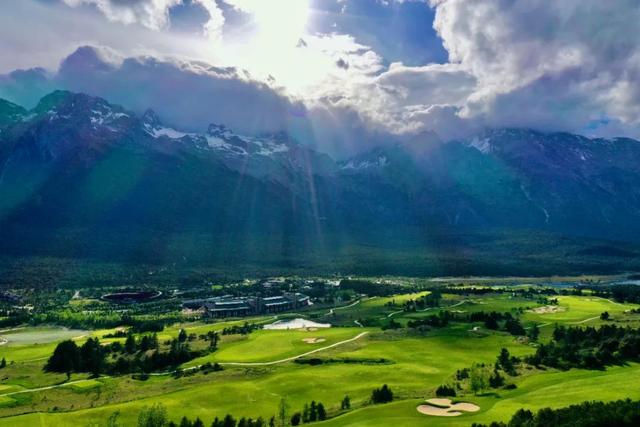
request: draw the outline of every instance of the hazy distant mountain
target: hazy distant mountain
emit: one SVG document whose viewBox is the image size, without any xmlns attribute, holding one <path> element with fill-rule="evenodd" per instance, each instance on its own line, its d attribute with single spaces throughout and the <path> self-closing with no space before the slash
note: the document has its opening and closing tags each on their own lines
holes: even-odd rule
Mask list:
<svg viewBox="0 0 640 427">
<path fill-rule="evenodd" d="M 59 91 L 44 97 L 32 111 L 0 100 L 0 252 L 7 254 L 106 258 L 163 262 L 178 260 L 208 263 L 275 258 L 284 265 L 295 265 L 311 253 L 337 253 L 352 245 L 375 247 L 377 251 L 437 251 L 460 244 L 457 255 L 479 235 L 522 235 L 536 237 L 543 233 L 637 242 L 640 238 L 640 142 L 629 139 L 592 139 L 564 133 L 546 134 L 528 130 L 491 130 L 463 141 L 385 146 L 340 162 L 294 141 L 286 134 L 241 136 L 221 125 L 212 125 L 203 133 L 182 132 L 164 123 L 150 110 L 141 117 L 99 98 Z M 499 239 L 488 246 L 498 248 L 505 239 Z M 604 250 L 605 254 L 634 253 Z"/>
<path fill-rule="evenodd" d="M 565 133 L 548 134 L 522 129 L 502 129 L 488 131 L 463 141 L 435 144 L 420 150 L 408 149 L 399 145 L 389 149 L 379 149 L 343 162 L 341 172 L 361 193 L 371 188 L 387 191 L 386 197 L 396 196 L 396 206 L 400 203 L 417 221 L 450 227 L 476 228 L 485 226 L 517 228 L 527 228 L 603 237 L 624 237 L 634 240 L 640 235 L 640 158 L 640 143 L 629 138 L 593 139 Z M 384 204 L 384 197 L 375 202 Z"/>
</svg>

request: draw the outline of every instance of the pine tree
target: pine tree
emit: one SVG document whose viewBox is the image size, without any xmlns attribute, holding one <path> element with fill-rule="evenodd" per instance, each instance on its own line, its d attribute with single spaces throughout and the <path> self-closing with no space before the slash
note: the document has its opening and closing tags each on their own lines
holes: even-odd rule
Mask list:
<svg viewBox="0 0 640 427">
<path fill-rule="evenodd" d="M 236 427 L 237 422 L 236 421 L 230 414 L 227 414 L 223 420 L 222 423 L 222 427 Z"/>
<path fill-rule="evenodd" d="M 296 426 L 300 425 L 302 418 L 302 416 L 300 412 L 295 412 L 291 418 L 291 424 L 292 426 Z"/>
<path fill-rule="evenodd" d="M 320 402 L 318 402 L 317 407 L 317 418 L 320 422 L 321 421 L 325 420 L 327 416 L 326 411 L 323 404 Z"/>
<path fill-rule="evenodd" d="M 132 354 L 136 352 L 136 342 L 135 338 L 131 332 L 127 336 L 125 343 L 125 350 L 128 354 Z"/>
<path fill-rule="evenodd" d="M 309 421 L 312 422 L 318 421 L 317 420 L 317 409 L 316 402 L 314 401 L 312 401 L 310 405 L 309 417 Z"/>
<path fill-rule="evenodd" d="M 348 395 L 347 396 L 346 394 L 341 403 L 341 408 L 342 410 L 346 410 L 350 409 L 350 399 Z"/>
<path fill-rule="evenodd" d="M 538 339 L 540 332 L 539 326 L 536 322 L 529 330 L 527 334 L 528 338 L 535 343 Z"/>
<path fill-rule="evenodd" d="M 280 426 L 282 427 L 286 427 L 286 425 L 288 421 L 288 413 L 289 407 L 285 399 L 283 398 L 282 398 L 279 405 L 278 412 L 278 418 L 280 422 Z"/>
</svg>

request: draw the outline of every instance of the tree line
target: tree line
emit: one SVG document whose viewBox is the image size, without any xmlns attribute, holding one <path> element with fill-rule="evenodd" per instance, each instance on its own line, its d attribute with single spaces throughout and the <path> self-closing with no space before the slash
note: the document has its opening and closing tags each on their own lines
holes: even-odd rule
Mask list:
<svg viewBox="0 0 640 427">
<path fill-rule="evenodd" d="M 631 285 L 617 285 L 584 287 L 592 291 L 593 295 L 604 298 L 611 298 L 620 303 L 631 303 L 640 304 L 640 286 L 629 284 Z"/>
<path fill-rule="evenodd" d="M 257 324 L 253 323 L 244 322 L 244 324 L 240 326 L 238 325 L 229 326 L 222 329 L 222 335 L 247 335 L 256 330 L 262 329 L 262 325 Z"/>
<path fill-rule="evenodd" d="M 178 337 L 165 343 L 169 349 L 162 351 L 156 334 L 144 335 L 137 339 L 133 334 L 129 333 L 124 344 L 118 341 L 102 346 L 97 338 L 89 338 L 80 348 L 73 340 L 67 340 L 59 343 L 45 365 L 44 370 L 48 372 L 55 372 L 66 373 L 69 378 L 71 373 L 86 372 L 96 376 L 106 373 L 114 375 L 140 372 L 144 373 L 162 370 L 179 365 L 203 355 L 208 351 L 197 351 L 191 350 L 186 332 L 182 329 Z M 218 341 L 218 334 L 214 332 L 204 336 L 210 342 L 208 350 L 215 351 Z"/>
<path fill-rule="evenodd" d="M 391 296 L 395 294 L 406 293 L 410 293 L 418 291 L 420 289 L 413 287 L 406 287 L 394 284 L 377 283 L 365 280 L 346 279 L 342 279 L 340 283 L 340 289 L 347 290 L 351 290 L 359 294 L 365 294 L 371 296 L 377 296 L 384 297 Z"/>
<path fill-rule="evenodd" d="M 415 329 L 419 329 L 423 327 L 432 327 L 439 328 L 446 327 L 451 322 L 463 322 L 467 323 L 482 322 L 487 329 L 496 330 L 502 330 L 516 336 L 523 336 L 528 335 L 518 318 L 509 313 L 487 312 L 475 312 L 468 314 L 454 313 L 444 310 L 436 314 L 427 316 L 421 319 L 411 320 L 407 322 L 407 327 Z M 530 337 L 533 341 L 537 340 L 539 331 L 536 325 L 533 332 Z M 401 327 L 400 323 L 390 323 L 388 328 Z"/>
<path fill-rule="evenodd" d="M 605 403 L 600 401 L 590 401 L 558 409 L 544 408 L 534 413 L 525 409 L 518 410 L 512 417 L 508 423 L 500 422 L 493 422 L 489 425 L 474 423 L 471 427 L 547 427 L 551 426 L 558 427 L 634 427 L 640 425 L 640 401 L 634 401 L 627 399 Z"/>
<path fill-rule="evenodd" d="M 585 328 L 575 327 L 556 326 L 553 333 L 553 338 L 550 343 L 539 345 L 534 355 L 528 357 L 525 361 L 536 366 L 542 365 L 562 369 L 568 369 L 574 367 L 590 369 L 601 369 L 608 365 L 622 363 L 629 360 L 637 360 L 640 356 L 640 329 L 625 328 L 612 325 L 604 325 L 599 328 L 589 327 Z"/>
</svg>

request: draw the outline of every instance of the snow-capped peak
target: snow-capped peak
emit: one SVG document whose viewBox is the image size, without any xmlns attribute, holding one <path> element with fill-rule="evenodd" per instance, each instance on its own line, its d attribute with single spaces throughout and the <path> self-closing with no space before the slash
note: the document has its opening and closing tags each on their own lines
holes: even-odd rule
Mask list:
<svg viewBox="0 0 640 427">
<path fill-rule="evenodd" d="M 241 135 L 235 133 L 223 125 L 215 124 L 210 124 L 207 133 L 205 136 L 210 147 L 227 151 L 231 154 L 244 155 L 255 154 L 265 156 L 271 156 L 278 153 L 284 153 L 289 151 L 289 147 L 286 143 L 280 142 L 277 135 L 262 137 L 257 137 Z"/>
<path fill-rule="evenodd" d="M 149 109 L 143 114 L 142 121 L 144 129 L 148 134 L 156 138 L 166 137 L 172 139 L 180 139 L 188 136 L 192 136 L 196 135 L 180 131 L 170 127 L 164 126 L 154 111 Z"/>
</svg>

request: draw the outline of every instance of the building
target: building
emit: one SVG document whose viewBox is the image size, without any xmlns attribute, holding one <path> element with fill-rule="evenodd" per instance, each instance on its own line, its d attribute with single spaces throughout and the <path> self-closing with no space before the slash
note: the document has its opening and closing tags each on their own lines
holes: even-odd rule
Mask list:
<svg viewBox="0 0 640 427">
<path fill-rule="evenodd" d="M 254 310 L 253 309 L 250 298 L 245 298 L 224 297 L 211 301 L 204 304 L 205 311 L 205 315 L 209 317 L 219 318 L 224 317 L 241 317 L 251 315 Z"/>
<path fill-rule="evenodd" d="M 183 306 L 190 308 L 204 308 L 205 316 L 214 318 L 237 317 L 275 313 L 279 313 L 303 307 L 310 305 L 310 297 L 299 293 L 285 293 L 281 295 L 269 297 L 241 297 L 225 296 L 200 300 L 184 301 Z"/>
</svg>

